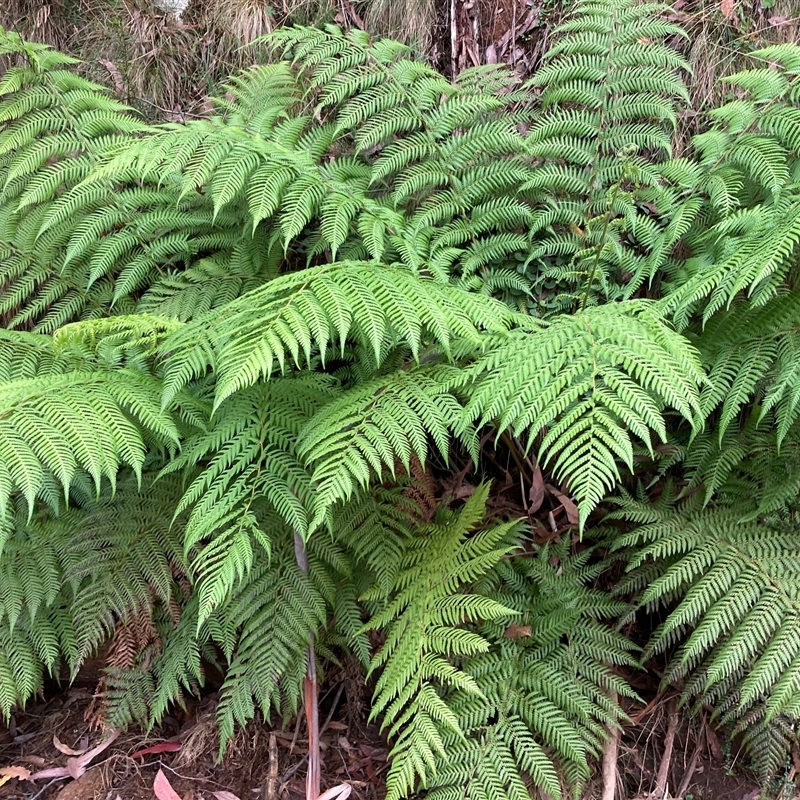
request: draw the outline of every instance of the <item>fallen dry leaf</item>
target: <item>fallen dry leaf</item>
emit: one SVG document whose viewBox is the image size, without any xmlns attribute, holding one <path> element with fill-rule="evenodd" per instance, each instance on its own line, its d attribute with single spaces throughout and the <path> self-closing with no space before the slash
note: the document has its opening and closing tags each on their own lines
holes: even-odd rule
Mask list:
<svg viewBox="0 0 800 800">
<path fill-rule="evenodd" d="M 329 789 L 318 797 L 317 800 L 345 800 L 351 795 L 352 787 L 348 784 L 341 784 Z"/>
<path fill-rule="evenodd" d="M 105 741 L 77 757 L 68 758 L 66 767 L 57 767 L 39 771 L 30 776 L 30 780 L 36 780 L 71 777 L 77 780 L 82 775 L 85 773 L 88 765 L 93 759 L 97 755 L 107 748 L 119 735 L 120 731 L 116 729 L 111 731 L 109 736 Z"/>
<path fill-rule="evenodd" d="M 521 625 L 511 624 L 506 630 L 504 636 L 507 638 L 517 638 L 530 637 L 532 633 L 532 629 L 530 625 Z"/>
<path fill-rule="evenodd" d="M 70 756 L 80 756 L 84 754 L 87 748 L 85 747 L 79 750 L 71 748 L 61 742 L 54 733 L 53 740 L 53 744 L 56 749 L 63 754 Z"/>
<path fill-rule="evenodd" d="M 529 504 L 528 513 L 535 513 L 542 505 L 545 495 L 545 485 L 541 470 L 537 465 L 533 473 L 532 480 L 532 484 L 529 491 Z"/>
<path fill-rule="evenodd" d="M 78 756 L 67 759 L 67 770 L 69 775 L 76 779 L 85 773 L 88 765 L 93 759 L 97 755 L 106 749 L 119 735 L 119 730 L 114 730 L 104 742 Z"/>
<path fill-rule="evenodd" d="M 241 800 L 238 796 L 231 792 L 222 790 L 224 791 L 216 791 L 212 793 L 217 800 Z"/>
<path fill-rule="evenodd" d="M 136 758 L 143 757 L 144 755 L 168 752 L 176 752 L 180 750 L 182 746 L 181 742 L 173 741 L 167 741 L 143 748 L 131 754 L 131 758 Z"/>
<path fill-rule="evenodd" d="M 0 786 L 1 786 L 12 779 L 22 780 L 26 780 L 30 779 L 31 773 L 26 767 L 20 766 L 7 766 L 9 767 L 0 768 Z"/>
<path fill-rule="evenodd" d="M 577 524 L 579 520 L 579 514 L 577 506 L 572 500 L 562 493 L 556 493 L 556 496 L 559 502 L 565 510 L 568 521 L 571 524 Z"/>
<path fill-rule="evenodd" d="M 180 796 L 175 791 L 161 769 L 159 769 L 154 781 L 153 790 L 158 800 L 182 800 Z"/>
<path fill-rule="evenodd" d="M 736 18 L 735 7 L 735 0 L 721 0 L 720 5 L 720 12 L 726 19 L 733 20 Z"/>
</svg>

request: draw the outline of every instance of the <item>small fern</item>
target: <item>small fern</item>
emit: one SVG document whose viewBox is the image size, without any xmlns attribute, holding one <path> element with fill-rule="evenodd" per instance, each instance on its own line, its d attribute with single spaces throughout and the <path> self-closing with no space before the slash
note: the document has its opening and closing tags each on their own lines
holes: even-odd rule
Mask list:
<svg viewBox="0 0 800 800">
<path fill-rule="evenodd" d="M 590 549 L 577 556 L 569 556 L 563 542 L 500 564 L 477 585 L 482 590 L 491 586 L 491 596 L 515 608 L 519 616 L 510 627 L 488 621 L 478 629 L 492 644 L 489 652 L 470 659 L 463 668 L 475 681 L 482 695 L 461 692 L 448 699 L 467 738 L 447 737 L 447 757 L 439 762 L 439 771 L 431 785 L 430 798 L 489 796 L 501 798 L 526 798 L 529 781 L 554 798 L 569 793 L 578 798 L 590 775 L 589 758 L 600 753 L 609 726 L 619 726 L 625 718 L 617 704 L 609 698 L 612 692 L 633 697 L 631 690 L 610 665 L 634 664 L 632 644 L 605 623 L 624 613 L 626 607 L 599 590 L 588 589 L 588 584 L 604 570 L 603 563 L 593 563 Z"/>
<path fill-rule="evenodd" d="M 489 486 L 477 490 L 456 518 L 429 530 L 428 535 L 412 540 L 401 565 L 390 601 L 369 623 L 370 628 L 386 627 L 387 640 L 370 665 L 371 672 L 380 669 L 371 716 L 383 715 L 383 727 L 395 742 L 391 753 L 393 761 L 387 782 L 389 800 L 408 796 L 420 778 L 424 785 L 436 772 L 436 759 L 446 757 L 444 738 L 448 732 L 463 736 L 455 715 L 439 695 L 442 690 L 457 687 L 469 693 L 481 694 L 475 681 L 451 661 L 488 651 L 488 642 L 477 633 L 461 626 L 469 621 L 513 617 L 514 611 L 487 597 L 461 593 L 462 586 L 475 581 L 513 547 L 514 526 L 509 524 L 488 528 L 467 539 L 470 529 L 482 520 Z"/>
<path fill-rule="evenodd" d="M 509 522 L 468 532 L 482 521 L 489 486 L 479 487 L 457 514 L 449 513 L 419 537 L 409 541 L 388 603 L 368 624 L 386 630 L 386 642 L 371 663 L 371 671 L 379 670 L 373 708 L 394 744 L 387 797 L 407 797 L 419 780 L 430 798 L 486 796 L 513 798 L 527 796 L 526 779 L 555 798 L 561 795 L 559 769 L 563 769 L 577 795 L 589 774 L 587 754 L 598 752 L 605 735 L 604 725 L 617 724 L 623 714 L 605 693 L 613 689 L 629 695 L 631 690 L 608 668 L 608 663 L 632 664 L 631 645 L 600 620 L 623 612 L 626 606 L 584 585 L 604 567 L 588 565 L 590 551 L 575 559 L 567 558 L 564 547 L 544 548 L 532 558 L 508 558 L 520 545 L 520 527 Z M 564 559 L 558 573 L 551 562 Z"/>
</svg>

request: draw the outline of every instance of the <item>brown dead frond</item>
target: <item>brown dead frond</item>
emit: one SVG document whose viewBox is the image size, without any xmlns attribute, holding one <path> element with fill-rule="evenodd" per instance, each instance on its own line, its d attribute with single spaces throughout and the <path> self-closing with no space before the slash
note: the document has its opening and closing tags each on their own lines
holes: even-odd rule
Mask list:
<svg viewBox="0 0 800 800">
<path fill-rule="evenodd" d="M 154 651 L 160 650 L 161 645 L 160 638 L 153 623 L 151 608 L 141 611 L 127 620 L 118 624 L 111 642 L 107 658 L 107 665 L 123 669 L 129 669 L 136 665 L 140 658 Z"/>
<path fill-rule="evenodd" d="M 430 471 L 425 469 L 425 467 L 415 455 L 411 460 L 409 473 L 413 482 L 403 490 L 403 495 L 413 502 L 417 510 L 415 514 L 421 522 L 430 522 L 439 504 L 438 491 L 439 487 L 436 479 Z"/>
<path fill-rule="evenodd" d="M 162 644 L 153 619 L 154 609 L 150 604 L 132 611 L 126 618 L 118 622 L 105 653 L 103 669 L 90 705 L 86 710 L 84 717 L 91 727 L 103 729 L 106 727 L 108 710 L 108 696 L 110 692 L 118 692 L 120 677 L 127 672 L 135 670 L 143 673 L 147 671 L 153 657 L 160 652 Z"/>
</svg>

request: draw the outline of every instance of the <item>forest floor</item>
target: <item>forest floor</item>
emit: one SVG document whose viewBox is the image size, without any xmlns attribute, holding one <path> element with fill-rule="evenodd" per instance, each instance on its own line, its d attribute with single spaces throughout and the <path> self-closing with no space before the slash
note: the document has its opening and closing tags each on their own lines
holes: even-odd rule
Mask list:
<svg viewBox="0 0 800 800">
<path fill-rule="evenodd" d="M 8 726 L 0 725 L 0 800 L 303 800 L 305 794 L 304 724 L 281 730 L 253 722 L 235 736 L 221 762 L 217 763 L 218 740 L 214 725 L 215 695 L 166 718 L 162 727 L 147 734 L 132 728 L 102 747 L 110 735 L 92 729 L 85 719 L 93 698 L 88 688 L 73 687 L 12 716 Z M 679 797 L 689 800 L 768 800 L 755 781 L 738 770 L 736 763 L 704 720 L 687 723 L 673 701 L 664 697 L 628 711 L 632 721 L 624 728 L 618 747 L 616 800 L 668 800 Z M 325 720 L 323 733 L 322 790 L 344 782 L 352 786 L 351 800 L 383 800 L 388 748 L 375 727 L 353 719 L 339 690 L 327 711 L 323 697 L 321 719 Z M 594 800 L 602 795 L 602 780 L 599 771 L 588 787 L 585 800 Z M 793 788 L 781 795 L 782 800 L 797 796 Z M 665 791 L 658 794 L 659 778 Z"/>
</svg>

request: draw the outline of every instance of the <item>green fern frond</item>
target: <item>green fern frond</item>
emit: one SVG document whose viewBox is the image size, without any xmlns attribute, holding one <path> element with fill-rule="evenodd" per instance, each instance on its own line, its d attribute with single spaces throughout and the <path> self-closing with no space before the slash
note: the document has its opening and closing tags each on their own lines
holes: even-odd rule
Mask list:
<svg viewBox="0 0 800 800">
<path fill-rule="evenodd" d="M 800 647 L 796 582 L 798 547 L 792 518 L 777 518 L 767 521 L 742 521 L 749 509 L 740 505 L 704 509 L 694 497 L 678 505 L 668 502 L 648 509 L 649 521 L 620 539 L 615 546 L 638 545 L 628 588 L 641 588 L 640 604 L 652 608 L 679 601 L 653 636 L 644 657 L 680 643 L 671 661 L 666 679 L 686 678 L 685 698 L 713 704 L 724 723 L 744 719 L 751 709 L 758 709 L 767 724 L 792 707 L 790 700 L 797 684 Z M 644 504 L 625 497 L 616 516 L 643 518 Z M 657 576 L 648 573 L 647 564 L 657 564 Z M 647 571 L 647 585 L 641 583 Z"/>
<path fill-rule="evenodd" d="M 433 370 L 401 370 L 385 377 L 362 383 L 347 391 L 317 412 L 299 434 L 298 449 L 301 456 L 312 469 L 316 510 L 312 530 L 338 500 L 349 500 L 358 487 L 367 488 L 374 480 L 380 482 L 387 471 L 394 475 L 397 463 L 409 470 L 411 457 L 426 460 L 430 440 L 446 459 L 453 429 L 460 423 L 462 408 L 449 389 L 455 376 L 440 366 Z M 469 442 L 474 452 L 477 443 Z"/>
<path fill-rule="evenodd" d="M 425 784 L 436 775 L 436 759 L 446 757 L 444 738 L 448 732 L 463 738 L 456 716 L 438 693 L 446 687 L 456 687 L 468 693 L 481 694 L 474 680 L 450 661 L 487 651 L 489 645 L 483 637 L 462 627 L 463 623 L 484 619 L 505 618 L 515 613 L 495 600 L 477 595 L 465 595 L 459 591 L 463 585 L 472 583 L 513 548 L 514 524 L 506 524 L 483 530 L 468 538 L 469 530 L 481 521 L 488 491 L 486 486 L 479 489 L 467 502 L 462 512 L 445 523 L 430 527 L 428 535 L 410 540 L 389 604 L 370 621 L 368 628 L 386 628 L 388 639 L 369 665 L 371 672 L 381 670 L 376 685 L 372 716 L 382 715 L 384 727 L 395 742 L 392 752 L 392 765 L 387 781 L 388 799 L 407 797 L 420 779 Z"/>
<path fill-rule="evenodd" d="M 478 629 L 492 643 L 490 652 L 467 659 L 462 668 L 475 679 L 481 694 L 456 692 L 445 698 L 456 714 L 466 738 L 447 735 L 447 755 L 439 760 L 437 773 L 429 786 L 431 798 L 462 798 L 488 796 L 512 800 L 529 796 L 529 781 L 552 797 L 562 797 L 568 790 L 577 798 L 590 775 L 588 758 L 601 750 L 608 726 L 617 725 L 624 718 L 619 706 L 609 700 L 609 690 L 631 695 L 631 690 L 609 669 L 608 662 L 632 664 L 632 645 L 599 620 L 614 618 L 627 608 L 603 593 L 585 585 L 605 567 L 601 564 L 587 565 L 590 551 L 570 558 L 561 543 L 525 557 L 502 561 L 477 584 L 476 589 L 517 610 L 520 616 L 509 628 L 504 620 L 486 621 Z M 562 787 L 561 776 L 569 776 L 569 787 Z"/>
<path fill-rule="evenodd" d="M 47 493 L 48 475 L 55 477 L 67 493 L 79 469 L 90 475 L 99 491 L 103 477 L 114 484 L 120 465 L 127 465 L 140 475 L 146 452 L 142 431 L 164 445 L 178 443 L 178 433 L 170 416 L 158 404 L 158 381 L 138 372 L 121 370 L 117 372 L 67 372 L 14 380 L 3 383 L 0 389 L 0 515 L 5 514 L 12 493 L 19 490 L 25 498 L 32 514 L 36 497 L 52 501 Z"/>
<path fill-rule="evenodd" d="M 280 535 L 274 535 L 271 559 L 259 558 L 258 563 L 227 604 L 209 619 L 208 626 L 214 639 L 224 651 L 230 662 L 227 678 L 222 687 L 217 715 L 223 748 L 233 733 L 235 724 L 243 725 L 252 718 L 256 705 L 267 718 L 272 708 L 285 717 L 297 711 L 306 669 L 311 633 L 322 627 L 327 617 L 327 607 L 313 580 L 306 577 L 297 565 L 291 533 L 283 526 Z M 233 640 L 227 638 L 235 631 Z"/>
<path fill-rule="evenodd" d="M 11 327 L 36 324 L 46 331 L 89 314 L 96 308 L 108 310 L 110 298 L 90 293 L 81 270 L 61 272 L 68 232 L 63 229 L 35 245 L 36 229 L 50 213 L 60 194 L 81 182 L 97 163 L 100 149 L 118 144 L 146 131 L 147 127 L 129 113 L 129 109 L 111 98 L 103 88 L 61 67 L 76 61 L 55 52 L 33 48 L 16 40 L 9 48 L 23 56 L 23 63 L 7 72 L 0 95 L 0 272 L 0 313 L 12 315 Z M 120 204 L 109 184 L 97 189 L 105 207 L 112 209 Z M 51 310 L 61 302 L 63 307 L 53 315 Z"/>
<path fill-rule="evenodd" d="M 501 430 L 510 428 L 516 433 L 527 432 L 531 446 L 540 437 L 539 451 L 561 479 L 567 481 L 580 502 L 580 523 L 582 528 L 590 512 L 619 479 L 618 459 L 633 469 L 632 432 L 650 447 L 652 431 L 665 441 L 666 429 L 662 414 L 666 405 L 677 409 L 688 421 L 696 420 L 699 409 L 698 386 L 704 381 L 697 359 L 685 340 L 668 328 L 650 305 L 631 303 L 601 307 L 559 319 L 538 329 L 515 331 L 465 373 L 474 380 L 463 419 L 483 423 L 496 419 Z"/>
<path fill-rule="evenodd" d="M 464 337 L 479 344 L 481 330 L 499 330 L 510 324 L 514 314 L 501 304 L 417 275 L 404 268 L 364 263 L 341 262 L 283 276 L 225 306 L 224 313 L 215 313 L 191 323 L 166 341 L 163 348 L 170 353 L 165 382 L 165 402 L 169 402 L 183 386 L 213 366 L 218 376 L 215 404 L 219 405 L 227 397 L 293 362 L 298 368 L 310 363 L 313 355 L 325 352 L 329 343 L 343 348 L 349 338 L 372 355 L 379 366 L 385 346 L 408 345 L 416 359 L 422 345 L 434 342 L 448 352 L 453 338 Z"/>
<path fill-rule="evenodd" d="M 235 586 L 244 581 L 257 559 L 258 549 L 263 548 L 267 555 L 271 550 L 271 527 L 276 517 L 292 528 L 305 534 L 309 528 L 309 510 L 314 506 L 312 482 L 298 454 L 297 439 L 308 420 L 330 397 L 332 382 L 314 374 L 275 380 L 238 393 L 226 401 L 204 430 L 185 440 L 182 453 L 165 467 L 163 475 L 183 470 L 192 480 L 175 510 L 175 516 L 191 508 L 186 527 L 184 545 L 186 552 L 193 554 L 193 562 L 198 578 L 199 611 L 197 624 L 202 625 L 213 610 L 226 602 Z"/>
</svg>

